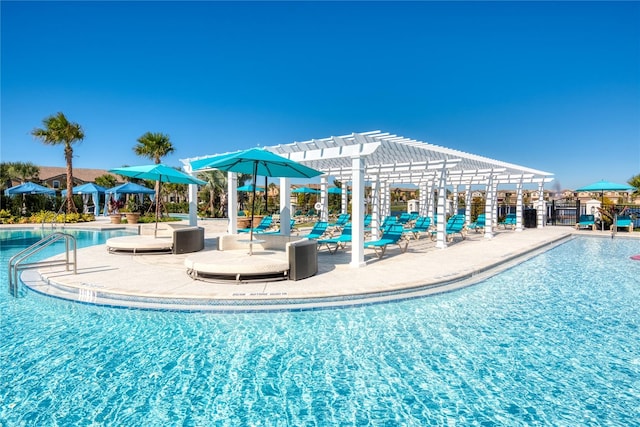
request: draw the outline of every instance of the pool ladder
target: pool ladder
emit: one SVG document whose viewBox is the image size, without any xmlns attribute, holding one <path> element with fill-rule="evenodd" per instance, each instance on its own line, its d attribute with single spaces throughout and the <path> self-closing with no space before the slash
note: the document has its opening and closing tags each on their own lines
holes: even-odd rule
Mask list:
<svg viewBox="0 0 640 427">
<path fill-rule="evenodd" d="M 19 272 L 24 269 L 62 265 L 66 266 L 66 270 L 70 272 L 70 267 L 73 266 L 73 273 L 77 275 L 77 245 L 76 238 L 72 235 L 60 232 L 56 232 L 49 235 L 13 256 L 9 261 L 8 271 L 9 273 L 9 291 L 12 296 L 17 297 L 21 295 L 20 289 Z M 26 263 L 25 261 L 32 256 L 38 253 L 47 247 L 63 239 L 65 242 L 65 258 L 61 260 L 41 261 Z M 73 257 L 69 256 L 71 251 L 73 251 Z"/>
</svg>

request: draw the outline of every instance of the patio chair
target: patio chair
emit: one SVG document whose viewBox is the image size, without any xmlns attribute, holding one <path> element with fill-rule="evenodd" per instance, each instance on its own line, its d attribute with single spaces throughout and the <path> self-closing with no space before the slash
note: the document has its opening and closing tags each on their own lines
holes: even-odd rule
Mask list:
<svg viewBox="0 0 640 427">
<path fill-rule="evenodd" d="M 335 254 L 339 248 L 346 248 L 346 244 L 352 242 L 352 227 L 351 223 L 347 223 L 344 227 L 340 236 L 325 239 L 321 239 L 317 241 L 319 247 L 326 246 L 330 254 Z"/>
<path fill-rule="evenodd" d="M 314 225 L 312 229 L 309 233 L 304 235 L 300 235 L 299 237 L 303 238 L 314 239 L 318 239 L 320 238 L 327 232 L 328 224 L 326 221 L 317 221 Z"/>
<path fill-rule="evenodd" d="M 594 232 L 596 229 L 595 216 L 593 215 L 580 215 L 579 220 L 576 224 L 575 227 L 576 229 L 587 228 L 591 228 Z"/>
<path fill-rule="evenodd" d="M 350 217 L 350 214 L 346 213 L 344 214 L 340 214 L 334 223 L 329 224 L 329 226 L 341 228 L 345 226 L 349 221 Z"/>
<path fill-rule="evenodd" d="M 498 224 L 498 226 L 502 225 L 506 230 L 507 227 L 511 227 L 513 229 L 515 229 L 517 223 L 517 219 L 516 214 L 507 214 L 504 220 Z"/>
<path fill-rule="evenodd" d="M 257 226 L 253 228 L 253 233 L 263 233 L 265 232 L 272 226 L 273 220 L 271 216 L 265 216 Z M 238 229 L 237 232 L 240 233 L 247 233 L 251 232 L 251 228 L 244 228 L 242 229 Z"/>
<path fill-rule="evenodd" d="M 402 212 L 398 218 L 397 217 L 397 222 L 404 225 L 408 223 L 411 219 L 411 214 L 407 212 L 403 213 Z"/>
<path fill-rule="evenodd" d="M 453 241 L 453 234 L 459 234 L 464 241 L 465 237 L 464 233 L 465 229 L 465 215 L 452 215 L 448 220 L 445 226 L 445 235 L 448 241 Z M 434 242 L 437 238 L 437 230 L 431 231 L 431 238 Z"/>
<path fill-rule="evenodd" d="M 384 256 L 386 249 L 389 244 L 398 244 L 401 253 L 405 253 L 408 247 L 408 241 L 403 238 L 403 228 L 401 224 L 391 224 L 383 232 L 382 236 L 380 239 L 372 241 L 368 241 L 364 243 L 364 248 L 373 248 L 376 254 L 379 259 Z"/>
<path fill-rule="evenodd" d="M 479 214 L 475 221 L 467 226 L 467 229 L 472 230 L 476 232 L 481 231 L 483 234 L 485 230 L 485 214 L 484 213 L 480 214 Z"/>
<path fill-rule="evenodd" d="M 423 217 L 419 217 L 416 219 L 413 227 L 409 229 L 404 229 L 404 235 L 408 238 L 412 237 L 417 240 L 419 239 L 422 233 L 429 233 L 431 226 L 431 218 L 425 216 Z"/>
<path fill-rule="evenodd" d="M 383 231 L 389 227 L 390 225 L 397 224 L 398 222 L 397 217 L 393 216 L 394 215 L 390 215 L 385 217 L 380 227 L 380 230 Z"/>
<path fill-rule="evenodd" d="M 614 221 L 613 227 L 615 227 L 615 231 L 618 231 L 619 228 L 627 228 L 629 232 L 633 232 L 633 222 L 630 215 L 620 215 L 615 218 L 615 223 Z"/>
</svg>

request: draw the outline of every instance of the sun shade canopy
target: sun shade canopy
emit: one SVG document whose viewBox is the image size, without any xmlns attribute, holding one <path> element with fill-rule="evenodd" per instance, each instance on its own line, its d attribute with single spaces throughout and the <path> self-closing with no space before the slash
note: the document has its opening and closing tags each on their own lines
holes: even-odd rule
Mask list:
<svg viewBox="0 0 640 427">
<path fill-rule="evenodd" d="M 436 180 L 442 167 L 447 169 L 446 180 L 447 185 L 485 185 L 490 179 L 495 183 L 503 184 L 514 183 L 544 183 L 553 181 L 553 174 L 543 171 L 423 142 L 408 138 L 378 131 L 367 132 L 277 145 L 253 150 L 264 153 L 271 152 L 332 176 L 339 180 L 350 180 L 352 175 L 352 158 L 359 156 L 364 160 L 365 179 L 380 179 L 394 183 L 412 183 L 417 184 Z M 214 168 L 214 163 L 218 161 L 222 164 L 238 153 L 237 152 L 186 160 L 194 170 Z M 258 171 L 258 175 L 271 176 L 280 176 L 264 173 Z M 248 166 L 244 173 L 254 173 Z"/>
</svg>

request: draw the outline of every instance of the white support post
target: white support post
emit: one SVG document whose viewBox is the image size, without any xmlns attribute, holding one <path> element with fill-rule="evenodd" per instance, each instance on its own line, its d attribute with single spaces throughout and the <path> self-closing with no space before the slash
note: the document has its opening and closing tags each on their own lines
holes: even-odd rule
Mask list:
<svg viewBox="0 0 640 427">
<path fill-rule="evenodd" d="M 472 197 L 471 185 L 466 183 L 465 188 L 465 220 L 466 224 L 470 224 L 471 222 L 471 205 Z"/>
<path fill-rule="evenodd" d="M 432 220 L 437 222 L 436 218 L 434 214 L 434 191 L 433 184 L 430 182 L 427 186 L 426 204 L 427 206 L 427 216 L 431 218 Z"/>
<path fill-rule="evenodd" d="M 446 167 L 443 167 L 440 172 L 438 184 L 438 190 L 437 229 L 437 237 L 435 247 L 443 249 L 447 247 L 447 237 L 445 232 L 447 219 L 446 218 L 446 177 L 447 171 Z"/>
<path fill-rule="evenodd" d="M 494 216 L 496 215 L 494 203 L 495 198 L 494 189 L 493 179 L 494 177 L 492 172 L 486 184 L 485 191 L 485 227 L 484 238 L 490 239 L 494 237 L 493 236 Z"/>
<path fill-rule="evenodd" d="M 364 260 L 364 188 L 365 184 L 364 179 L 364 159 L 358 155 L 352 158 L 352 183 L 353 187 L 352 192 L 352 253 L 350 266 L 356 268 L 364 267 L 366 264 Z"/>
<path fill-rule="evenodd" d="M 544 200 L 544 184 L 542 181 L 538 186 L 539 196 L 538 200 L 537 217 L 537 228 L 544 228 L 545 207 Z"/>
<path fill-rule="evenodd" d="M 516 188 L 516 217 L 517 219 L 515 231 L 519 232 L 523 231 L 523 199 L 522 194 L 523 180 L 522 176 L 518 182 L 517 181 Z"/>
<path fill-rule="evenodd" d="M 323 174 L 320 178 L 320 196 L 321 210 L 320 217 L 321 221 L 329 221 L 328 210 L 328 193 L 327 195 L 328 187 L 327 182 L 328 176 Z"/>
<path fill-rule="evenodd" d="M 280 235 L 290 235 L 291 233 L 290 223 L 291 217 L 290 201 L 291 197 L 290 180 L 289 178 L 279 178 L 280 186 L 279 202 L 280 208 Z"/>
<path fill-rule="evenodd" d="M 228 186 L 228 225 L 227 229 L 229 234 L 236 234 L 237 232 L 238 197 L 237 192 L 237 174 L 233 172 L 228 172 L 227 176 Z"/>
<path fill-rule="evenodd" d="M 419 185 L 419 216 L 427 216 L 428 212 L 427 210 L 428 206 L 427 197 L 429 189 L 427 182 L 421 182 Z"/>
<path fill-rule="evenodd" d="M 370 203 L 372 219 L 371 224 L 371 239 L 375 240 L 379 238 L 379 230 L 382 223 L 382 218 L 381 211 L 383 207 L 383 203 L 381 201 L 381 183 L 377 175 L 371 182 L 371 192 Z"/>
<path fill-rule="evenodd" d="M 459 206 L 458 199 L 458 185 L 456 184 L 457 185 L 453 185 L 453 210 L 452 214 L 455 215 L 459 214 L 458 213 L 458 204 Z"/>
<path fill-rule="evenodd" d="M 341 213 L 344 214 L 348 213 L 348 187 L 345 182 L 342 183 L 341 200 Z"/>
</svg>

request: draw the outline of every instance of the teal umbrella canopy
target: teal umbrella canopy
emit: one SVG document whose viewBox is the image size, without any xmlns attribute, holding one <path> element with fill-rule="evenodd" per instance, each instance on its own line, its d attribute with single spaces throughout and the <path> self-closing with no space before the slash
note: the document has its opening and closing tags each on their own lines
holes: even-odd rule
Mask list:
<svg viewBox="0 0 640 427">
<path fill-rule="evenodd" d="M 263 149 L 257 148 L 253 148 L 244 151 L 213 157 L 209 159 L 197 160 L 191 163 L 194 169 L 204 169 L 211 168 L 226 171 L 272 177 L 311 178 L 323 174 L 321 172 Z"/>
<path fill-rule="evenodd" d="M 109 172 L 124 176 L 135 178 L 171 183 L 184 184 L 194 184 L 205 185 L 206 182 L 192 176 L 183 172 L 162 164 L 150 164 L 152 165 L 135 166 L 111 169 Z"/>
<path fill-rule="evenodd" d="M 608 191 L 631 191 L 636 189 L 629 185 L 610 182 L 609 181 L 601 180 L 601 181 L 579 188 L 575 191 L 582 192 L 595 191 L 599 192 Z"/>
<path fill-rule="evenodd" d="M 161 183 L 194 184 L 204 185 L 207 183 L 183 172 L 162 164 L 152 164 L 150 165 L 127 167 L 111 169 L 109 172 L 138 179 L 153 180 Z M 160 183 L 156 186 L 156 195 L 155 200 L 156 210 L 155 214 L 156 218 L 154 236 L 157 236 L 157 227 L 159 215 L 160 197 Z"/>
<path fill-rule="evenodd" d="M 253 192 L 254 190 L 258 192 L 264 192 L 265 190 L 265 188 L 260 186 L 256 187 L 252 184 L 248 184 L 250 185 L 245 185 L 237 188 L 237 191 L 244 192 Z"/>
<path fill-rule="evenodd" d="M 82 194 L 93 193 L 104 194 L 107 190 L 103 187 L 93 183 L 86 183 L 81 185 L 73 187 L 72 194 Z M 62 190 L 62 196 L 65 196 L 67 190 Z"/>
<path fill-rule="evenodd" d="M 11 196 L 29 194 L 36 194 L 55 195 L 55 190 L 32 182 L 28 182 L 9 188 L 5 190 L 5 196 Z"/>
<path fill-rule="evenodd" d="M 256 180 L 257 175 L 271 177 L 312 178 L 322 174 L 323 173 L 296 162 L 263 149 L 257 148 L 254 148 L 234 153 L 225 154 L 207 159 L 196 160 L 191 163 L 193 170 L 211 168 L 226 171 L 249 174 L 253 174 L 253 199 L 251 207 L 251 217 L 250 242 L 253 242 L 253 223 L 255 206 Z M 250 254 L 252 254 L 252 247 L 250 243 Z"/>
<path fill-rule="evenodd" d="M 135 183 L 128 182 L 106 190 L 105 192 L 108 194 L 154 194 L 155 190 L 143 186 Z"/>
<path fill-rule="evenodd" d="M 319 190 L 308 187 L 299 187 L 293 190 L 292 189 L 292 193 L 298 193 L 313 194 L 317 194 L 321 192 Z"/>
<path fill-rule="evenodd" d="M 342 188 L 338 187 L 332 187 L 328 189 L 328 193 L 331 194 L 341 194 L 342 192 Z M 351 194 L 350 190 L 349 192 L 348 190 L 347 194 Z"/>
</svg>

